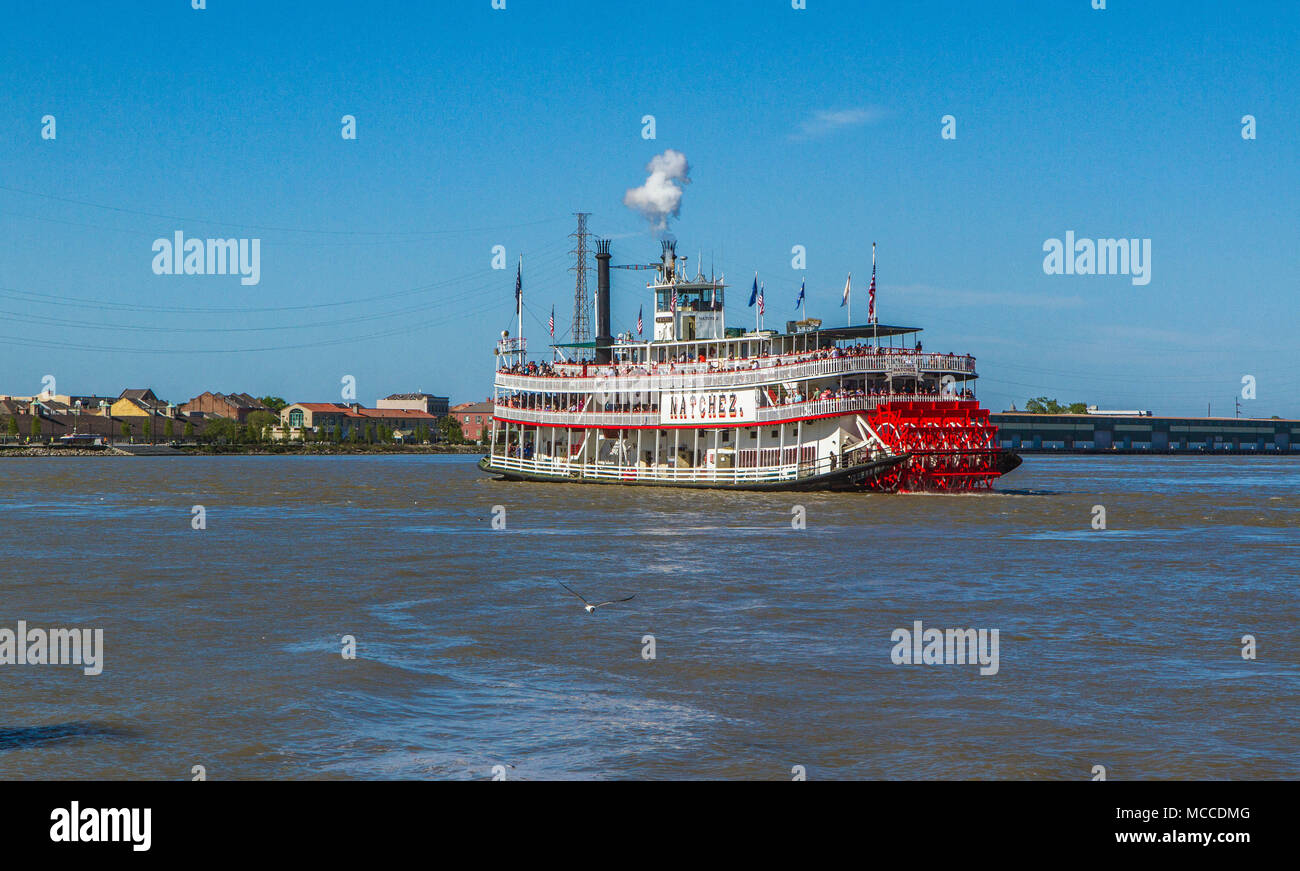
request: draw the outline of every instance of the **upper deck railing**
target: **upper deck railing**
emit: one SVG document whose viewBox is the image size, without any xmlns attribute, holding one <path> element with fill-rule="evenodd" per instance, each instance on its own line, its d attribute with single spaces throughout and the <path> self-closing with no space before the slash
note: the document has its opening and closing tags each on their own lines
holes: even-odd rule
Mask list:
<svg viewBox="0 0 1300 871">
<path fill-rule="evenodd" d="M 574 412 L 519 408 L 497 404 L 494 416 L 498 418 L 517 422 L 566 427 L 592 427 L 625 428 L 652 427 L 660 424 L 660 416 L 658 412 Z"/>
<path fill-rule="evenodd" d="M 756 420 L 733 423 L 702 423 L 694 425 L 700 428 L 712 428 L 731 426 L 746 426 L 872 410 L 886 403 L 909 402 L 942 403 L 972 398 L 959 395 L 937 394 L 885 394 L 859 397 L 841 397 L 762 407 L 756 410 Z M 495 418 L 521 423 L 577 428 L 586 427 L 633 428 L 668 426 L 661 422 L 659 412 L 604 412 L 548 410 L 513 407 L 499 404 L 495 410 Z"/>
<path fill-rule="evenodd" d="M 605 366 L 587 365 L 587 376 L 582 376 L 583 366 L 579 364 L 555 364 L 550 375 L 522 374 L 498 370 L 495 384 L 505 389 L 545 392 L 639 392 L 688 388 L 711 389 L 762 385 L 836 374 L 868 374 L 897 375 L 917 373 L 975 375 L 975 359 L 970 356 L 913 352 L 883 352 L 872 354 L 850 354 L 842 356 L 810 359 L 796 355 L 752 358 L 747 360 L 659 364 L 651 367 L 632 365 Z"/>
<path fill-rule="evenodd" d="M 951 402 L 971 398 L 959 395 L 939 394 L 887 394 L 874 396 L 834 398 L 763 407 L 757 410 L 758 423 L 766 423 L 799 418 L 817 417 L 871 410 L 884 404 L 900 402 L 921 402 L 930 403 Z"/>
</svg>

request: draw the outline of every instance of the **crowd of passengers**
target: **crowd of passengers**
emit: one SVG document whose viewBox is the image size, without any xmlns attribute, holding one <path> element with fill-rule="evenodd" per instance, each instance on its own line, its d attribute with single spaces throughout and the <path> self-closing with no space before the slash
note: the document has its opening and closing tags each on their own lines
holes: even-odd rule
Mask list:
<svg viewBox="0 0 1300 871">
<path fill-rule="evenodd" d="M 820 391 L 811 391 L 807 394 L 797 390 L 779 398 L 779 404 L 787 405 L 826 400 L 897 396 L 937 396 L 942 392 L 937 384 L 923 384 L 910 389 L 898 388 L 891 391 L 886 385 L 872 385 L 865 388 L 850 389 L 842 388 L 833 390 L 828 388 Z M 974 392 L 967 388 L 959 391 L 952 391 L 953 398 L 966 399 L 974 398 Z"/>
<path fill-rule="evenodd" d="M 500 371 L 511 374 L 548 377 L 554 377 L 558 375 L 552 363 L 544 362 L 529 362 L 522 364 L 517 363 L 501 367 Z"/>
<path fill-rule="evenodd" d="M 683 352 L 666 361 L 647 364 L 619 362 L 611 366 L 585 362 L 564 364 L 528 362 L 503 366 L 500 371 L 510 374 L 549 377 L 572 377 L 576 374 L 587 375 L 645 375 L 676 371 L 676 365 L 691 366 L 693 371 L 698 370 L 701 364 L 706 364 L 709 371 L 741 371 L 847 357 L 868 357 L 924 353 L 921 342 L 917 342 L 914 349 L 898 348 L 883 348 L 872 345 L 824 348 L 812 351 L 775 355 L 764 354 L 747 358 L 708 358 L 703 354 L 693 357 Z M 965 359 L 964 355 L 931 353 L 931 356 L 943 357 L 950 360 Z M 565 366 L 565 372 L 558 371 L 559 366 Z"/>
<path fill-rule="evenodd" d="M 544 411 L 576 413 L 584 410 L 582 400 L 574 398 L 566 402 L 563 394 L 532 394 L 522 393 L 499 397 L 498 404 L 506 407 Z M 651 403 L 630 402 L 617 398 L 606 402 L 601 410 L 608 412 L 629 413 L 652 413 L 658 411 L 658 405 Z"/>
<path fill-rule="evenodd" d="M 529 441 L 523 445 L 522 456 L 518 443 L 512 442 L 504 447 L 504 455 L 513 458 L 521 458 L 527 460 L 532 459 L 534 454 L 533 442 Z"/>
<path fill-rule="evenodd" d="M 891 391 L 886 383 L 880 382 L 861 388 L 825 389 L 806 393 L 798 390 L 787 393 L 776 401 L 781 405 L 790 405 L 814 401 L 896 396 L 937 396 L 943 391 L 937 383 L 922 383 L 910 388 L 897 387 Z M 499 404 L 506 407 L 553 412 L 577 413 L 585 410 L 582 401 L 575 397 L 566 402 L 564 394 L 519 394 L 499 396 Z M 653 403 L 631 402 L 619 397 L 614 397 L 595 410 L 610 413 L 656 413 L 659 405 Z M 966 399 L 974 398 L 974 392 L 968 388 L 952 392 L 953 398 Z"/>
</svg>

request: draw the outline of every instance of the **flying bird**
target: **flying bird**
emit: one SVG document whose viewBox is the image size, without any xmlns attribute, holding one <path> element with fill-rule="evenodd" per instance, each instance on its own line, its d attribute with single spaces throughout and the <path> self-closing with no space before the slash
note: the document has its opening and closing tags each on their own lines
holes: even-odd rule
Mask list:
<svg viewBox="0 0 1300 871">
<path fill-rule="evenodd" d="M 569 592 L 581 600 L 584 604 L 585 611 L 589 614 L 594 613 L 596 609 L 605 605 L 619 603 L 629 601 L 635 598 L 635 594 L 624 598 L 593 604 L 589 602 L 585 598 L 562 582 L 559 583 Z"/>
</svg>

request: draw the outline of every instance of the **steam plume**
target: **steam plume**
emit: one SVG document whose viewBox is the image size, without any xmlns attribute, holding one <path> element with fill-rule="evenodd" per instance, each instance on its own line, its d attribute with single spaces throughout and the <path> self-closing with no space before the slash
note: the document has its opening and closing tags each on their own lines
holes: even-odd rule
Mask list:
<svg viewBox="0 0 1300 871">
<path fill-rule="evenodd" d="M 623 201 L 626 206 L 638 210 L 650 221 L 655 229 L 661 231 L 666 230 L 669 218 L 678 216 L 683 192 L 681 185 L 690 183 L 688 161 L 683 153 L 673 149 L 668 149 L 651 159 L 646 168 L 649 175 L 644 184 L 627 190 Z"/>
</svg>

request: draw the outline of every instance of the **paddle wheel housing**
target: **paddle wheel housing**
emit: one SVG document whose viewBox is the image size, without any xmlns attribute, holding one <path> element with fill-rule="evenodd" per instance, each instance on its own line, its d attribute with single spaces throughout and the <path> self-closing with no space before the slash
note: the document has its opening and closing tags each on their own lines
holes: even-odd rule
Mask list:
<svg viewBox="0 0 1300 871">
<path fill-rule="evenodd" d="M 907 463 L 867 484 L 868 489 L 895 492 L 921 491 L 948 492 L 988 489 L 1002 472 L 1000 451 L 996 439 L 997 427 L 989 422 L 989 411 L 980 407 L 976 400 L 954 400 L 950 402 L 897 402 L 885 404 L 869 413 L 870 425 L 893 452 L 910 454 Z"/>
</svg>

